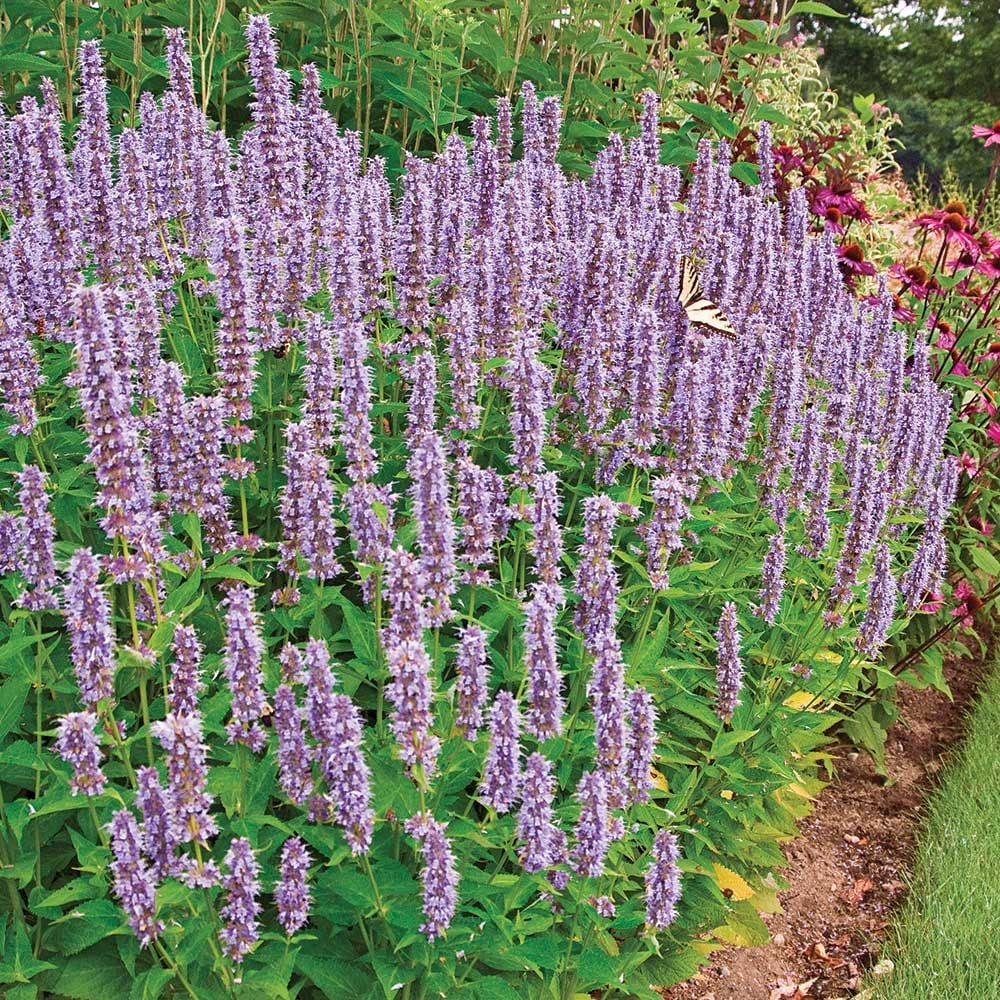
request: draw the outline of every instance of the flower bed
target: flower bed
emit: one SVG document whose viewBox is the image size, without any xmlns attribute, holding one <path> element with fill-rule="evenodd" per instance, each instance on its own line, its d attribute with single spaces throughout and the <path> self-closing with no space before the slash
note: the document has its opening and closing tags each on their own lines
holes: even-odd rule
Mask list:
<svg viewBox="0 0 1000 1000">
<path fill-rule="evenodd" d="M 183 34 L 171 33 L 167 93 L 141 99 L 141 124 L 110 141 L 100 46 L 81 47 L 82 119 L 67 160 L 52 88 L 9 121 L 0 289 L 0 381 L 11 433 L 3 438 L 4 796 L 11 980 L 67 997 L 140 989 L 149 995 L 569 997 L 592 989 L 641 997 L 690 973 L 719 939 L 758 939 L 778 842 L 807 809 L 828 728 L 841 717 L 887 640 L 932 592 L 944 568 L 944 524 L 959 470 L 943 453 L 951 396 L 934 383 L 927 345 L 893 327 L 891 296 L 859 304 L 846 288 L 830 236 L 812 234 L 805 194 L 793 191 L 783 212 L 768 182 L 748 190 L 731 178 L 727 148 L 702 143 L 693 183 L 660 162 L 656 98 L 647 94 L 640 138 L 611 137 L 585 182 L 558 167 L 560 105 L 523 88 L 518 159 L 509 101 L 433 160 L 408 159 L 397 202 L 382 170 L 322 109 L 316 74 L 307 69 L 295 100 L 264 17 L 248 24 L 253 123 L 234 150 L 195 106 Z M 736 333 L 733 340 L 691 322 L 677 296 L 683 260 Z"/>
</svg>

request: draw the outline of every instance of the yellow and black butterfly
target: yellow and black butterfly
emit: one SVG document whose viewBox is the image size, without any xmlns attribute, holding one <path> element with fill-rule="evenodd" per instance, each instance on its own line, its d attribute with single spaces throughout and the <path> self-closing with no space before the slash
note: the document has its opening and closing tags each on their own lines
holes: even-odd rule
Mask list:
<svg viewBox="0 0 1000 1000">
<path fill-rule="evenodd" d="M 703 326 L 732 340 L 737 339 L 737 333 L 721 309 L 703 295 L 698 275 L 691 258 L 683 258 L 681 264 L 680 285 L 678 300 L 687 315 L 689 323 Z"/>
</svg>

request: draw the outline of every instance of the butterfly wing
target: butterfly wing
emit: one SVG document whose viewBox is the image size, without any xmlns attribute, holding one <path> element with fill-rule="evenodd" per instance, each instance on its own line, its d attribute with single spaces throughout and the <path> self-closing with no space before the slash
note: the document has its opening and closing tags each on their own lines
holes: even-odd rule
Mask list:
<svg viewBox="0 0 1000 1000">
<path fill-rule="evenodd" d="M 689 323 L 706 327 L 714 332 L 733 340 L 737 339 L 737 333 L 721 309 L 703 295 L 697 273 L 690 258 L 684 258 L 681 265 L 680 286 L 678 299 L 687 316 Z"/>
</svg>

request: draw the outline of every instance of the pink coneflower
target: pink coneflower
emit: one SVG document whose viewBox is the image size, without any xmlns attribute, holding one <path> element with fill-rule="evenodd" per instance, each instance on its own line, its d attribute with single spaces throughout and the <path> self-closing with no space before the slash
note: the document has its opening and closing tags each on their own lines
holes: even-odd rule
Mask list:
<svg viewBox="0 0 1000 1000">
<path fill-rule="evenodd" d="M 969 626 L 973 624 L 975 611 L 981 606 L 982 602 L 966 579 L 955 585 L 953 597 L 963 602 L 951 610 L 951 616 L 962 618 L 961 626 Z"/>
<path fill-rule="evenodd" d="M 825 218 L 829 222 L 839 224 L 842 218 L 854 219 L 860 222 L 871 221 L 871 216 L 867 211 L 863 203 L 854 195 L 852 185 L 845 183 L 819 188 L 813 196 L 811 206 L 813 213 Z"/>
<path fill-rule="evenodd" d="M 859 244 L 851 242 L 837 247 L 839 259 L 838 264 L 848 284 L 853 286 L 854 279 L 859 276 L 875 276 L 876 268 L 874 264 L 864 259 L 864 252 Z"/>
<path fill-rule="evenodd" d="M 944 595 L 939 591 L 935 591 L 925 595 L 924 602 L 919 605 L 919 610 L 925 613 L 934 614 L 941 610 L 944 605 Z"/>
<path fill-rule="evenodd" d="M 1000 445 L 1000 423 L 995 422 L 991 422 L 986 432 L 989 439 L 998 445 Z"/>
<path fill-rule="evenodd" d="M 978 472 L 978 465 L 975 458 L 964 451 L 958 464 L 960 469 L 972 478 L 976 476 Z"/>
<path fill-rule="evenodd" d="M 926 269 L 920 265 L 906 265 L 900 261 L 890 265 L 889 272 L 890 276 L 897 278 L 901 283 L 900 292 L 908 292 L 921 300 L 925 300 L 930 292 L 934 290 L 931 278 Z"/>
<path fill-rule="evenodd" d="M 977 362 L 990 361 L 995 361 L 1000 360 L 1000 340 L 997 340 L 990 343 L 985 353 L 977 358 Z"/>
<path fill-rule="evenodd" d="M 983 144 L 985 148 L 994 145 L 1000 145 L 1000 120 L 998 120 L 991 126 L 976 125 L 972 126 L 972 137 L 985 140 Z"/>
<path fill-rule="evenodd" d="M 952 202 L 941 208 L 918 216 L 912 224 L 915 229 L 924 229 L 930 233 L 940 233 L 948 243 L 954 243 L 964 251 L 979 256 L 979 246 L 974 235 L 968 231 L 970 223 L 965 214 L 965 206 L 958 202 Z"/>
</svg>

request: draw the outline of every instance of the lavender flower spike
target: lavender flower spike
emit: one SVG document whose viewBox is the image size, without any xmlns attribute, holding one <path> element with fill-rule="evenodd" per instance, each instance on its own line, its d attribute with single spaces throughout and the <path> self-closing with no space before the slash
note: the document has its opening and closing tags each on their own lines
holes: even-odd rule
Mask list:
<svg viewBox="0 0 1000 1000">
<path fill-rule="evenodd" d="M 171 646 L 174 656 L 174 661 L 169 684 L 169 707 L 175 712 L 183 714 L 191 714 L 199 712 L 199 696 L 204 687 L 201 677 L 201 666 L 202 648 L 195 629 L 187 625 L 178 625 L 175 629 Z"/>
<path fill-rule="evenodd" d="M 176 865 L 175 852 L 182 838 L 178 828 L 178 817 L 172 809 L 169 798 L 160 783 L 156 767 L 141 767 L 136 772 L 137 781 L 136 804 L 143 815 L 142 838 L 145 851 L 151 862 L 152 873 L 158 881 L 174 872 Z"/>
<path fill-rule="evenodd" d="M 334 694 L 331 711 L 324 733 L 319 755 L 320 766 L 331 795 L 334 808 L 334 819 L 342 829 L 353 854 L 365 853 L 370 848 L 374 822 L 374 815 L 371 805 L 371 773 L 365 761 L 362 748 L 363 724 L 361 713 L 346 694 Z M 429 775 L 433 769 L 433 763 L 424 770 Z"/>
<path fill-rule="evenodd" d="M 459 878 L 454 856 L 445 833 L 446 825 L 437 821 L 428 813 L 420 813 L 405 821 L 406 832 L 417 839 L 424 862 L 421 878 L 423 889 L 423 911 L 427 921 L 419 928 L 431 941 L 443 935 L 453 919 L 457 904 L 457 890 Z"/>
<path fill-rule="evenodd" d="M 70 784 L 72 794 L 98 795 L 104 790 L 106 779 L 101 769 L 102 754 L 94 732 L 98 719 L 96 713 L 85 711 L 69 713 L 63 716 L 58 722 L 56 748 L 63 760 L 71 764 L 74 772 Z"/>
<path fill-rule="evenodd" d="M 577 791 L 577 798 L 580 804 L 580 813 L 575 832 L 576 840 L 572 855 L 576 871 L 583 876 L 599 877 L 603 874 L 606 855 L 612 839 L 612 834 L 608 810 L 607 788 L 603 775 L 597 771 L 585 773 L 580 779 Z"/>
<path fill-rule="evenodd" d="M 312 900 L 307 883 L 308 869 L 310 857 L 300 837 L 295 836 L 288 839 L 283 846 L 281 857 L 280 881 L 276 886 L 274 892 L 279 921 L 289 936 L 293 935 L 306 924 Z"/>
<path fill-rule="evenodd" d="M 562 676 L 558 666 L 555 625 L 558 608 L 552 599 L 549 586 L 541 585 L 527 606 L 524 631 L 525 653 L 527 664 L 527 699 L 529 706 L 526 716 L 526 730 L 539 739 L 545 739 L 558 735 L 561 730 L 564 701 L 562 693 Z"/>
<path fill-rule="evenodd" d="M 626 741 L 625 774 L 628 784 L 628 798 L 631 803 L 641 803 L 649 800 L 649 790 L 652 784 L 651 776 L 656 744 L 656 729 L 657 713 L 650 694 L 643 686 L 632 689 L 627 698 L 629 725 Z"/>
<path fill-rule="evenodd" d="M 895 615 L 898 596 L 898 586 L 891 570 L 891 558 L 888 546 L 882 543 L 877 549 L 869 585 L 868 606 L 857 637 L 857 649 L 868 657 L 875 658 L 884 644 Z"/>
<path fill-rule="evenodd" d="M 218 832 L 217 824 L 210 812 L 212 798 L 207 792 L 208 769 L 207 764 L 208 750 L 203 738 L 201 713 L 196 711 L 188 713 L 172 711 L 163 719 L 152 723 L 151 731 L 166 752 L 167 777 L 171 808 L 175 815 L 181 843 L 192 842 L 203 845 Z"/>
<path fill-rule="evenodd" d="M 508 812 L 520 796 L 522 778 L 520 766 L 520 717 L 514 696 L 510 692 L 500 691 L 496 696 L 491 713 L 490 730 L 490 745 L 485 765 L 480 791 L 481 798 L 500 814 Z"/>
<path fill-rule="evenodd" d="M 742 687 L 743 667 L 740 655 L 740 637 L 735 603 L 727 602 L 724 606 L 716 636 L 718 644 L 716 681 L 717 689 L 715 712 L 725 723 L 730 721 L 736 708 L 740 704 L 739 695 Z"/>
<path fill-rule="evenodd" d="M 274 726 L 279 742 L 278 753 L 279 779 L 282 789 L 292 802 L 302 804 L 307 800 L 313 785 L 311 769 L 311 752 L 306 742 L 302 727 L 303 711 L 297 704 L 294 691 L 289 684 L 280 684 L 274 695 Z"/>
<path fill-rule="evenodd" d="M 224 923 L 219 932 L 224 954 L 236 963 L 242 963 L 244 958 L 253 948 L 259 937 L 258 922 L 261 906 L 257 898 L 260 888 L 258 880 L 259 866 L 249 841 L 241 836 L 233 839 L 225 859 L 228 874 L 224 878 L 224 887 L 227 893 L 226 902 L 219 913 Z"/>
<path fill-rule="evenodd" d="M 466 740 L 474 740 L 483 721 L 483 709 L 488 698 L 487 681 L 487 660 L 486 633 L 478 625 L 470 624 L 461 630 L 456 661 L 457 678 L 456 685 L 456 712 L 455 723 Z"/>
<path fill-rule="evenodd" d="M 384 692 L 394 707 L 391 716 L 391 726 L 399 748 L 401 758 L 409 767 L 411 774 L 416 776 L 415 769 L 419 767 L 425 781 L 434 774 L 441 741 L 432 732 L 433 720 L 431 710 L 433 693 L 431 678 L 432 664 L 424 646 L 420 640 L 408 639 L 388 646 L 386 651 L 388 666 L 392 680 Z"/>
<path fill-rule="evenodd" d="M 656 835 L 651 851 L 652 860 L 645 876 L 646 892 L 646 922 L 652 928 L 665 929 L 677 918 L 676 907 L 681 895 L 680 874 L 677 864 L 680 856 L 676 836 L 666 830 L 660 830 Z"/>
<path fill-rule="evenodd" d="M 89 548 L 82 548 L 73 553 L 67 571 L 68 579 L 64 596 L 66 620 L 70 636 L 71 658 L 83 703 L 92 710 L 100 700 L 113 700 L 115 661 L 110 602 L 99 581 L 100 568 L 98 561 Z"/>
<path fill-rule="evenodd" d="M 126 809 L 120 809 L 114 815 L 108 826 L 111 839 L 112 858 L 110 869 L 114 879 L 113 890 L 127 916 L 130 926 L 144 949 L 164 930 L 164 924 L 156 919 L 155 902 L 155 885 L 152 873 L 142 856 L 142 839 L 136 818 Z"/>
<path fill-rule="evenodd" d="M 535 752 L 529 756 L 526 762 L 522 787 L 522 803 L 517 822 L 517 835 L 523 846 L 520 852 L 521 863 L 527 873 L 539 872 L 562 860 L 559 856 L 561 843 L 560 832 L 554 823 L 552 806 L 555 796 L 556 787 L 551 764 L 542 754 Z"/>
<path fill-rule="evenodd" d="M 18 477 L 20 487 L 18 497 L 22 509 L 19 544 L 21 559 L 18 567 L 31 589 L 19 597 L 19 604 L 31 611 L 58 607 L 58 601 L 53 588 L 57 580 L 53 551 L 55 532 L 54 520 L 49 510 L 44 474 L 37 466 L 27 465 L 21 471 Z"/>
<path fill-rule="evenodd" d="M 259 629 L 258 617 L 253 607 L 253 591 L 247 586 L 234 586 L 227 597 L 228 609 L 226 615 L 226 645 L 223 659 L 225 675 L 232 694 L 232 719 L 227 728 L 228 741 L 232 743 L 242 743 L 255 753 L 265 744 L 265 734 L 259 723 L 265 702 L 261 664 L 264 646 Z"/>
</svg>

